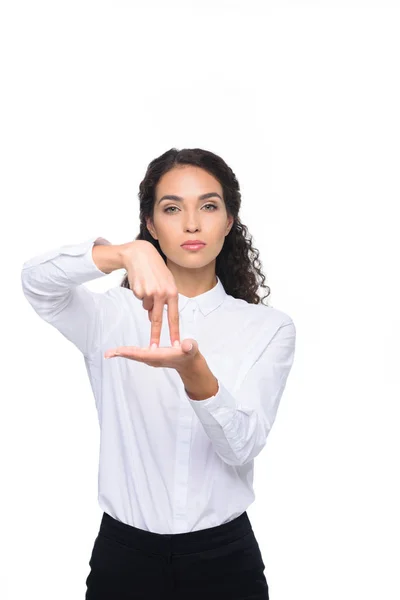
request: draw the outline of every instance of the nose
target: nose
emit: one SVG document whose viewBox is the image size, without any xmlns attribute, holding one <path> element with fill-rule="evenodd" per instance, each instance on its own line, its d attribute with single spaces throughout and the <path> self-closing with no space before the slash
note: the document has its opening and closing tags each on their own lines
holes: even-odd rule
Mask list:
<svg viewBox="0 0 400 600">
<path fill-rule="evenodd" d="M 193 231 L 191 232 L 197 231 L 199 230 L 198 221 L 198 220 L 194 215 L 192 216 L 188 216 L 186 220 L 186 224 L 185 229 L 187 231 Z"/>
</svg>

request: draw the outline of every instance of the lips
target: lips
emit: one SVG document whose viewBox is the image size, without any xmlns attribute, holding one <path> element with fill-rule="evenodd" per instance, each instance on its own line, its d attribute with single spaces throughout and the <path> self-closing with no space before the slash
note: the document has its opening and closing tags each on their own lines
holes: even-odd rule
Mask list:
<svg viewBox="0 0 400 600">
<path fill-rule="evenodd" d="M 186 243 L 181 245 L 182 248 L 186 250 L 189 250 L 194 252 L 199 251 L 199 250 L 204 248 L 206 244 L 204 243 L 196 243 L 190 242 L 192 243 Z"/>
<path fill-rule="evenodd" d="M 189 240 L 182 244 L 182 246 L 191 245 L 205 245 L 205 243 L 199 240 Z"/>
</svg>

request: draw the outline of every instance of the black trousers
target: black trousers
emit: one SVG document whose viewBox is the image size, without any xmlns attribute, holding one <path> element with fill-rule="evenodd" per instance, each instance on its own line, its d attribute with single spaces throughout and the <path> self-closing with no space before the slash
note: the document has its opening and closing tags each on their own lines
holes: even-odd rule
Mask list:
<svg viewBox="0 0 400 600">
<path fill-rule="evenodd" d="M 257 540 L 246 511 L 230 522 L 214 527 L 191 532 L 174 534 L 161 534 L 147 531 L 122 523 L 104 512 L 89 562 L 90 572 L 86 580 L 86 600 L 243 600 L 269 600 L 268 585 L 264 573 L 265 567 Z"/>
</svg>

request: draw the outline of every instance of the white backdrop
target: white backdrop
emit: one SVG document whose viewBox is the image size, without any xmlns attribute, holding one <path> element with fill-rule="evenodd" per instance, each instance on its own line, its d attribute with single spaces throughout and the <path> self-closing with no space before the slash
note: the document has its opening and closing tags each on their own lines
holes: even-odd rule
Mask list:
<svg viewBox="0 0 400 600">
<path fill-rule="evenodd" d="M 117 1 L 22 2 L 2 2 L 0 17 L 1 71 L 1 214 L 2 245 L 1 330 L 2 383 L 0 433 L 1 478 L 0 596 L 3 600 L 84 598 L 88 563 L 102 514 L 97 504 L 99 425 L 82 354 L 55 329 L 38 318 L 23 296 L 19 277 L 23 262 L 44 251 L 99 235 L 117 244 L 133 240 L 139 231 L 138 188 L 150 160 L 172 147 L 202 147 L 221 155 L 235 172 L 242 190 L 241 218 L 251 233 L 271 289 L 270 304 L 292 316 L 297 328 L 296 359 L 266 448 L 255 461 L 255 502 L 247 510 L 262 552 L 271 600 L 398 600 L 400 596 L 399 385 L 399 219 L 399 105 L 400 8 L 398 2 L 204 1 L 135 2 Z M 101 291 L 120 284 L 124 271 L 84 284 Z"/>
</svg>

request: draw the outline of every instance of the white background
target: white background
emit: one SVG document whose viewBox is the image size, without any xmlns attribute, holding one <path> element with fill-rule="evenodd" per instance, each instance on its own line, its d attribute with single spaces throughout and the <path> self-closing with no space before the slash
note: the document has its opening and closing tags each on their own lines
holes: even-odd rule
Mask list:
<svg viewBox="0 0 400 600">
<path fill-rule="evenodd" d="M 297 327 L 296 358 L 267 447 L 255 461 L 255 502 L 247 510 L 262 552 L 271 600 L 398 600 L 400 596 L 399 385 L 399 199 L 400 134 L 399 105 L 400 8 L 398 2 L 370 1 L 289 2 L 285 1 L 129 2 L 117 1 L 19 2 L 2 2 L 0 17 L 1 71 L 1 226 L 2 240 L 1 333 L 2 380 L 0 434 L 1 477 L 0 596 L 3 600 L 84 598 L 88 563 L 102 514 L 97 504 L 98 420 L 82 354 L 55 329 L 38 318 L 21 293 L 20 273 L 23 262 L 44 251 L 99 235 L 118 245 L 134 239 L 139 231 L 138 187 L 150 160 L 172 147 L 202 147 L 221 155 L 236 173 L 242 192 L 241 218 L 251 233 L 271 289 L 270 304 L 290 314 Z M 121 284 L 123 270 L 85 284 L 99 291 Z"/>
</svg>

